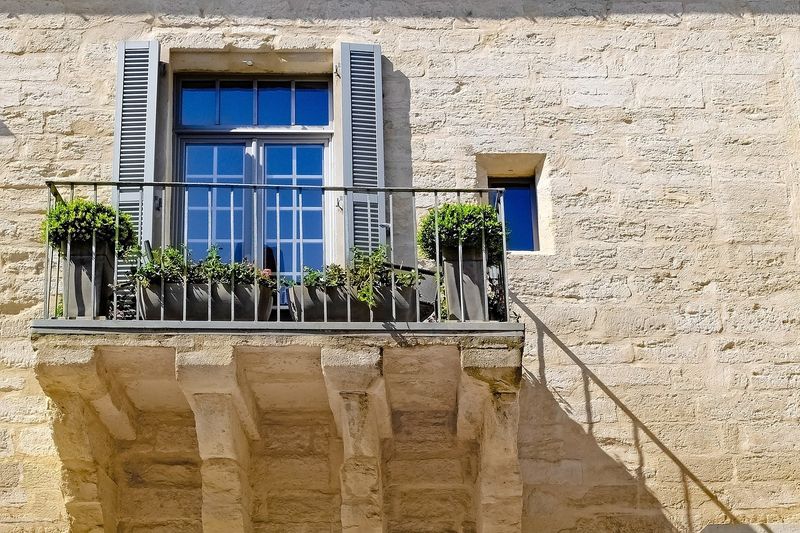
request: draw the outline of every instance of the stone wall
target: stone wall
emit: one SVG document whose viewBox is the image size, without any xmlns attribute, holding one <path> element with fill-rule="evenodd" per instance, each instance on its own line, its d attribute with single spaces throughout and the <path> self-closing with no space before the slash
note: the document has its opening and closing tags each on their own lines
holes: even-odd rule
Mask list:
<svg viewBox="0 0 800 533">
<path fill-rule="evenodd" d="M 395 184 L 472 186 L 477 180 L 476 154 L 494 152 L 544 153 L 553 246 L 551 252 L 511 256 L 514 310 L 528 327 L 519 437 L 524 492 L 524 531 L 699 531 L 707 523 L 800 521 L 800 392 L 797 191 L 799 4 L 795 1 L 677 2 L 531 0 L 494 2 L 232 2 L 223 9 L 213 2 L 68 2 L 28 0 L 0 4 L 0 99 L 0 460 L 0 531 L 58 531 L 67 529 L 59 459 L 49 433 L 60 412 L 42 393 L 31 370 L 36 358 L 28 339 L 30 322 L 40 310 L 43 250 L 37 234 L 46 198 L 42 183 L 45 178 L 107 179 L 110 175 L 117 40 L 159 38 L 166 48 L 251 50 L 329 48 L 338 38 L 377 42 L 383 46 L 387 176 Z M 143 482 L 160 483 L 157 469 L 144 473 Z M 188 467 L 183 482 L 197 482 Z M 173 503 L 195 509 L 192 499 Z"/>
</svg>

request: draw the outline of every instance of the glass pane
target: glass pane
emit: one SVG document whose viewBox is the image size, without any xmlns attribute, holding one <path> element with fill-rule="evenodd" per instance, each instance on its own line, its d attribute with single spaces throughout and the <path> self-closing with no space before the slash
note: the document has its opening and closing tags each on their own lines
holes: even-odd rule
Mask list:
<svg viewBox="0 0 800 533">
<path fill-rule="evenodd" d="M 322 192 L 320 189 L 306 188 L 302 189 L 302 196 L 303 208 L 316 207 L 322 207 Z M 298 205 L 299 207 L 299 200 Z"/>
<path fill-rule="evenodd" d="M 293 170 L 292 160 L 293 158 L 293 150 L 291 145 L 268 145 L 265 147 L 266 153 L 266 171 L 267 175 L 293 175 Z M 267 182 L 270 182 L 268 178 Z"/>
<path fill-rule="evenodd" d="M 252 82 L 232 81 L 222 81 L 220 85 L 220 125 L 253 125 L 253 95 Z"/>
<path fill-rule="evenodd" d="M 206 241 L 190 241 L 188 247 L 189 255 L 193 260 L 198 261 L 204 259 L 206 256 L 208 247 Z"/>
<path fill-rule="evenodd" d="M 305 175 L 322 176 L 323 172 L 323 145 L 299 145 L 296 147 L 297 169 L 297 175 Z"/>
<path fill-rule="evenodd" d="M 291 125 L 291 82 L 259 82 L 258 87 L 258 125 Z"/>
<path fill-rule="evenodd" d="M 295 82 L 295 124 L 300 125 L 329 125 L 329 113 L 328 84 L 325 82 Z"/>
<path fill-rule="evenodd" d="M 266 194 L 266 202 L 267 206 L 273 208 L 275 207 L 277 195 L 276 194 L 279 190 L 280 206 L 289 207 L 293 206 L 293 191 L 290 189 L 286 189 L 268 188 Z M 268 220 L 269 223 L 274 223 L 275 219 L 275 213 L 273 209 Z M 281 216 L 283 216 L 282 212 Z"/>
<path fill-rule="evenodd" d="M 309 211 L 303 210 L 303 236 L 302 234 L 303 239 L 322 239 L 322 211 Z"/>
<path fill-rule="evenodd" d="M 208 235 L 208 212 L 204 210 L 189 210 L 187 223 L 188 225 L 188 237 L 190 240 L 197 239 L 206 239 Z"/>
<path fill-rule="evenodd" d="M 244 165 L 245 149 L 244 145 L 234 144 L 222 144 L 217 147 L 217 174 L 222 175 L 226 175 L 243 176 L 244 170 Z M 238 180 L 239 184 L 244 180 Z"/>
<path fill-rule="evenodd" d="M 507 246 L 509 250 L 526 251 L 534 251 L 533 221 L 534 214 L 533 209 L 532 186 L 528 183 L 520 186 L 513 185 L 505 187 L 504 202 L 506 221 L 509 232 Z"/>
<path fill-rule="evenodd" d="M 186 170 L 187 176 L 196 175 L 213 175 L 214 146 L 205 144 L 186 144 Z"/>
<path fill-rule="evenodd" d="M 214 81 L 183 81 L 181 85 L 181 124 L 186 126 L 209 125 L 216 125 L 216 90 Z"/>
<path fill-rule="evenodd" d="M 304 243 L 303 248 L 303 259 L 302 264 L 309 267 L 319 269 L 323 266 L 322 247 L 322 243 Z"/>
<path fill-rule="evenodd" d="M 208 189 L 203 187 L 188 187 L 188 195 L 189 207 L 197 207 L 208 208 Z"/>
</svg>

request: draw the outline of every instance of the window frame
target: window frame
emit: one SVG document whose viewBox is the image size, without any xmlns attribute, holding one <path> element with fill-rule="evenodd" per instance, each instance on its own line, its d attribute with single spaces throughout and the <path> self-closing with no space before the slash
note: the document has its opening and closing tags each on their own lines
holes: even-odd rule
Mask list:
<svg viewBox="0 0 800 533">
<path fill-rule="evenodd" d="M 207 74 L 183 74 L 175 77 L 174 84 L 173 99 L 175 112 L 172 118 L 172 129 L 175 135 L 180 136 L 195 133 L 267 134 L 281 134 L 294 133 L 298 134 L 319 133 L 332 135 L 334 130 L 333 80 L 329 77 L 323 76 L 302 76 L 298 77 L 251 75 L 227 75 L 211 76 Z M 186 126 L 180 123 L 182 109 L 181 92 L 183 81 L 203 81 L 214 82 L 218 95 L 220 82 L 253 82 L 253 125 L 240 126 L 222 125 L 192 125 Z M 327 83 L 328 91 L 328 115 L 329 121 L 327 125 L 311 126 L 300 125 L 262 126 L 257 124 L 258 108 L 257 86 L 258 82 L 290 82 L 294 93 L 295 83 L 313 82 L 322 83 Z M 215 117 L 219 121 L 219 97 L 215 101 Z M 294 121 L 295 111 L 295 98 L 292 97 L 292 116 Z"/>
<path fill-rule="evenodd" d="M 538 180 L 536 176 L 514 177 L 497 177 L 487 176 L 488 187 L 505 189 L 509 187 L 519 188 L 521 184 L 528 184 L 530 191 L 531 203 L 530 207 L 531 211 L 531 225 L 533 248 L 532 250 L 514 250 L 508 249 L 508 253 L 519 253 L 523 254 L 537 252 L 541 251 L 541 246 L 539 233 L 538 210 L 537 185 Z M 508 227 L 509 213 L 505 213 L 506 226 Z M 504 209 L 506 207 L 504 198 Z"/>
</svg>

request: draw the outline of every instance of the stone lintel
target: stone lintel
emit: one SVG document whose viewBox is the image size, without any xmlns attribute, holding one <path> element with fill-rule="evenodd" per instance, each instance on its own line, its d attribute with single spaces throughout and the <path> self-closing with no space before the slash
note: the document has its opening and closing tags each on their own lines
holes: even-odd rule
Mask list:
<svg viewBox="0 0 800 533">
<path fill-rule="evenodd" d="M 201 394 L 216 394 L 229 396 L 236 409 L 235 413 L 240 420 L 246 435 L 252 440 L 259 440 L 257 409 L 253 394 L 243 374 L 237 364 L 233 346 L 224 346 L 202 351 L 179 351 L 176 355 L 176 371 L 177 379 L 191 407 L 195 410 L 195 398 Z"/>
<path fill-rule="evenodd" d="M 37 380 L 48 395 L 53 396 L 64 392 L 78 394 L 95 409 L 99 418 L 114 438 L 122 440 L 134 440 L 136 436 L 136 411 L 123 388 L 106 366 L 102 358 L 94 347 L 87 347 L 46 345 L 39 348 L 36 369 Z"/>
</svg>

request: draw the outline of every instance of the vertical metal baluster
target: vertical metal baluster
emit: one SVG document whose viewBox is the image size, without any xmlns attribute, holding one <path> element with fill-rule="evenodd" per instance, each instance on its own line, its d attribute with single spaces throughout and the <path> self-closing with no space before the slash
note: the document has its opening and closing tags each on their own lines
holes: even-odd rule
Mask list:
<svg viewBox="0 0 800 533">
<path fill-rule="evenodd" d="M 70 264 L 71 258 L 71 233 L 67 232 L 67 241 L 65 265 L 64 267 L 65 273 L 64 294 L 62 307 L 63 309 L 63 314 L 65 319 L 69 319 L 69 308 L 70 286 L 71 279 L 74 274 Z M 70 203 L 74 198 L 74 184 L 70 184 Z"/>
<path fill-rule="evenodd" d="M 184 211 L 183 222 L 184 228 L 183 251 L 184 261 L 182 305 L 182 321 L 187 321 L 188 291 L 188 221 L 189 185 L 183 185 L 184 197 Z"/>
<path fill-rule="evenodd" d="M 481 252 L 483 274 L 484 288 L 483 294 L 484 298 L 484 307 L 485 319 L 489 321 L 489 297 L 490 283 L 487 260 L 486 235 L 486 227 L 485 212 L 481 211 L 482 215 Z M 482 191 L 479 195 L 479 204 L 483 204 L 483 194 Z"/>
<path fill-rule="evenodd" d="M 501 190 L 499 193 L 500 201 L 499 205 L 503 247 L 502 266 L 502 274 L 501 278 L 504 286 L 504 299 L 505 315 L 504 320 L 508 322 L 510 315 L 509 311 L 510 309 L 508 279 L 507 264 L 506 225 L 504 208 L 505 204 L 504 196 L 505 190 Z"/>
<path fill-rule="evenodd" d="M 391 292 L 392 314 L 392 320 L 396 322 L 397 318 L 396 307 L 396 297 L 395 299 L 396 289 L 395 256 L 394 249 L 394 240 L 393 193 L 390 191 L 388 196 L 389 202 L 389 243 L 391 270 Z"/>
<path fill-rule="evenodd" d="M 118 285 L 119 255 L 117 251 L 119 248 L 119 237 L 120 215 L 120 206 L 118 201 L 115 211 L 115 224 L 114 247 L 114 266 L 113 281 L 114 285 L 113 298 L 113 318 L 114 320 L 118 319 L 118 292 L 119 288 Z M 138 306 L 135 306 L 135 314 L 134 319 L 138 318 Z M 138 289 L 136 294 L 134 296 L 134 301 L 138 302 Z M 120 195 L 120 189 L 117 185 L 117 199 Z"/>
<path fill-rule="evenodd" d="M 165 295 L 166 295 L 163 263 L 164 259 L 164 249 L 166 245 L 166 186 L 162 185 L 161 188 L 161 238 L 160 236 L 159 268 L 161 276 L 160 295 L 160 319 L 162 322 L 165 318 Z"/>
<path fill-rule="evenodd" d="M 230 261 L 232 265 L 235 261 L 235 236 L 234 231 L 235 227 L 234 206 L 234 189 L 232 186 L 230 189 L 230 246 Z M 232 269 L 231 274 L 230 285 L 231 289 L 230 294 L 231 298 L 230 307 L 230 322 L 235 320 L 234 312 L 235 314 L 235 280 Z"/>
<path fill-rule="evenodd" d="M 371 254 L 374 250 L 373 245 L 372 215 L 372 203 L 370 199 L 371 194 L 365 194 L 367 208 L 368 238 L 368 248 L 367 252 Z M 369 321 L 372 322 L 374 321 L 373 307 L 368 307 L 369 313 Z M 373 298 L 376 298 L 375 291 L 376 287 L 372 287 Z M 378 206 L 378 199 L 376 195 L 376 200 L 375 205 L 377 214 Z"/>
<path fill-rule="evenodd" d="M 278 297 L 276 315 L 277 322 L 281 322 L 280 309 L 280 264 L 281 256 L 280 258 L 281 250 L 280 227 L 280 188 L 276 186 L 276 205 L 275 203 L 276 211 L 276 281 L 278 289 Z"/>
<path fill-rule="evenodd" d="M 322 204 L 323 210 L 321 218 L 323 222 L 322 235 L 323 236 L 322 245 L 323 271 L 327 265 L 327 240 L 325 230 L 325 226 L 326 194 L 327 190 L 323 187 L 321 190 L 322 196 Z M 327 290 L 328 286 L 322 286 L 323 294 L 323 322 L 327 323 L 328 319 Z"/>
<path fill-rule="evenodd" d="M 416 192 L 412 190 L 412 204 L 413 226 L 416 230 L 417 226 L 417 203 Z M 416 279 L 419 279 L 419 256 L 416 244 L 414 247 L 414 275 Z M 416 322 L 421 322 L 420 309 L 420 298 L 419 291 L 417 291 L 415 296 L 416 314 Z"/>
<path fill-rule="evenodd" d="M 52 197 L 49 184 L 46 188 L 47 199 L 46 200 L 47 206 L 45 222 L 45 229 L 44 233 L 45 237 L 44 249 L 45 255 L 44 287 L 43 316 L 44 320 L 49 318 L 50 294 L 50 281 L 52 262 L 52 256 L 49 238 L 49 217 L 51 210 L 51 199 Z"/>
<path fill-rule="evenodd" d="M 93 321 L 96 317 L 96 308 L 97 304 L 96 297 L 96 254 L 97 250 L 96 245 L 96 227 L 92 228 L 91 275 L 91 284 L 92 288 L 91 293 L 91 318 Z M 93 200 L 96 204 L 98 201 L 97 187 L 96 183 L 93 187 Z"/>
<path fill-rule="evenodd" d="M 302 195 L 303 191 L 302 187 L 298 189 L 298 205 L 299 227 L 299 243 L 300 251 L 299 249 L 300 267 L 300 279 L 301 295 L 304 295 L 305 291 L 303 275 L 304 271 L 304 245 L 303 238 L 304 240 L 303 225 L 303 199 Z M 300 321 L 305 323 L 305 317 L 304 308 L 301 304 L 300 309 Z"/>
<path fill-rule="evenodd" d="M 142 250 L 144 243 L 142 232 L 143 228 L 143 218 L 144 214 L 143 209 L 144 197 L 142 184 L 139 187 L 138 218 L 137 233 L 137 241 L 139 250 Z M 137 270 L 142 267 L 142 253 L 137 254 L 136 265 Z M 134 303 L 136 299 L 140 291 L 138 282 L 136 282 L 134 290 Z"/>
<path fill-rule="evenodd" d="M 442 258 L 440 248 L 439 221 L 438 222 L 439 213 L 438 192 L 434 190 L 434 209 L 435 243 L 436 282 L 436 300 L 435 304 L 436 320 L 438 323 L 441 319 L 442 312 L 441 305 L 442 301 L 441 298 L 446 298 L 446 295 L 440 293 L 443 282 L 442 278 L 443 274 L 441 267 Z"/>
<path fill-rule="evenodd" d="M 458 254 L 459 294 L 460 316 L 460 322 L 465 322 L 464 289 L 463 280 L 464 276 L 463 253 L 463 239 L 460 231 L 459 230 L 458 249 Z M 460 191 L 456 193 L 457 204 L 461 204 L 461 194 Z"/>
<path fill-rule="evenodd" d="M 258 314 L 260 290 L 260 274 L 261 268 L 258 263 L 258 255 L 257 251 L 258 241 L 258 217 L 257 190 L 255 186 L 252 186 L 253 224 L 253 235 L 252 239 L 253 245 L 253 253 L 252 257 L 254 276 L 253 280 L 254 284 L 253 288 L 254 294 L 254 323 L 259 320 Z M 243 211 L 243 224 L 244 222 L 244 213 Z M 243 207 L 244 205 L 244 197 L 243 199 Z"/>
<path fill-rule="evenodd" d="M 214 242 L 213 235 L 213 220 L 217 212 L 213 199 L 219 195 L 219 191 L 211 186 L 208 186 L 207 195 L 207 208 L 208 212 L 207 223 L 207 249 L 209 252 Z M 212 312 L 212 281 L 210 275 L 207 279 L 207 320 L 211 322 Z"/>
<path fill-rule="evenodd" d="M 351 204 L 352 195 L 350 190 L 345 190 L 344 214 L 345 228 L 344 234 L 345 238 L 345 246 L 344 263 L 346 279 L 346 298 L 347 322 L 351 323 L 351 296 L 352 288 L 350 276 L 349 262 L 350 252 L 350 233 L 351 221 L 350 217 L 351 215 L 348 211 Z M 352 223 L 354 228 L 354 220 Z"/>
</svg>

